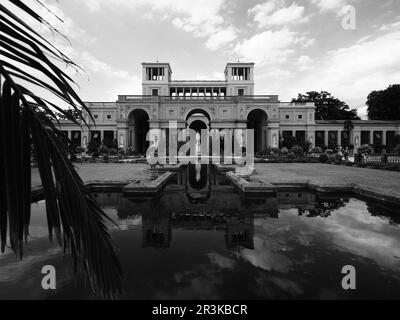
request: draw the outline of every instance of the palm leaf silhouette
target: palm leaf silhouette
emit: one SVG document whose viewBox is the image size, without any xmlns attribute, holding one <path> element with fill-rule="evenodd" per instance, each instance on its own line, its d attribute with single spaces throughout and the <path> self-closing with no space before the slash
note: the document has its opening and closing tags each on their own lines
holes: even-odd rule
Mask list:
<svg viewBox="0 0 400 320">
<path fill-rule="evenodd" d="M 66 112 L 55 103 L 35 93 L 32 87 L 47 91 L 52 96 L 68 104 L 76 110 L 83 109 L 91 116 L 89 111 L 72 87 L 74 81 L 55 65 L 56 61 L 78 68 L 71 60 L 34 30 L 19 16 L 14 12 L 21 12 L 46 25 L 54 32 L 58 32 L 39 15 L 21 0 L 8 0 L 8 6 L 0 5 L 0 237 L 1 251 L 4 252 L 8 234 L 11 248 L 22 258 L 24 251 L 24 243 L 29 231 L 31 194 L 31 147 L 34 150 L 45 195 L 48 228 L 50 241 L 54 235 L 65 251 L 71 254 L 77 275 L 89 283 L 92 289 L 104 298 L 114 298 L 122 293 L 122 274 L 121 267 L 114 251 L 105 221 L 107 217 L 98 205 L 75 170 L 69 158 L 73 151 L 63 135 L 54 124 L 56 111 L 60 112 L 67 119 L 81 125 L 71 114 Z M 11 5 L 15 10 L 8 9 Z"/>
</svg>

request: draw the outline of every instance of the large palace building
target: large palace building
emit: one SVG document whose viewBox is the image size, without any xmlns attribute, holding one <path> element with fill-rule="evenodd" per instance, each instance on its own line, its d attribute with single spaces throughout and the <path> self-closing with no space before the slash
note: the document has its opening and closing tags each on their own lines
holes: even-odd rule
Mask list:
<svg viewBox="0 0 400 320">
<path fill-rule="evenodd" d="M 144 155 L 147 149 L 146 134 L 150 128 L 168 129 L 170 121 L 176 121 L 178 129 L 189 127 L 198 131 L 203 128 L 214 129 L 241 129 L 250 128 L 255 130 L 255 152 L 263 152 L 269 147 L 275 148 L 279 146 L 279 140 L 289 136 L 295 137 L 299 144 L 307 140 L 314 146 L 326 146 L 333 149 L 339 145 L 345 147 L 353 144 L 356 149 L 362 145 L 392 145 L 394 134 L 400 133 L 400 121 L 353 121 L 354 127 L 349 134 L 344 128 L 344 121 L 339 120 L 327 121 L 315 121 L 315 105 L 311 103 L 289 103 L 279 101 L 278 95 L 254 95 L 254 63 L 228 63 L 224 71 L 225 79 L 217 81 L 173 80 L 170 63 L 142 63 L 142 95 L 119 95 L 116 102 L 87 102 L 86 104 L 93 116 L 95 123 L 91 121 L 88 114 L 83 113 L 83 117 L 89 125 L 80 127 L 68 121 L 60 121 L 62 129 L 75 144 L 86 148 L 90 140 L 95 139 L 110 147 L 116 139 L 118 147 L 126 149 L 130 148 Z"/>
</svg>

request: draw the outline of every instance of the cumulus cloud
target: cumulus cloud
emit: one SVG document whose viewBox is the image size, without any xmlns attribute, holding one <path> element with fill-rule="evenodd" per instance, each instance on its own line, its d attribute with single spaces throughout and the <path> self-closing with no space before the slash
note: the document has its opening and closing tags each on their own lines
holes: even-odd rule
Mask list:
<svg viewBox="0 0 400 320">
<path fill-rule="evenodd" d="M 257 34 L 248 39 L 246 39 L 236 45 L 234 51 L 239 57 L 256 63 L 260 65 L 280 63 L 286 61 L 288 55 L 294 51 L 292 47 L 297 42 L 296 33 L 291 31 L 287 27 L 277 31 L 268 30 Z"/>
<path fill-rule="evenodd" d="M 313 61 L 312 60 L 309 56 L 305 55 L 303 55 L 298 58 L 297 62 L 299 66 L 299 70 L 302 71 L 308 70 L 312 64 Z"/>
<path fill-rule="evenodd" d="M 347 0 L 311 0 L 311 2 L 319 7 L 322 11 L 331 10 L 336 10 L 341 8 L 349 4 L 349 1 Z"/>
<path fill-rule="evenodd" d="M 349 7 L 351 4 L 352 0 L 311 0 L 311 2 L 319 8 L 322 13 L 331 11 L 335 12 L 338 16 L 343 16 L 347 14 L 348 12 Z"/>
<path fill-rule="evenodd" d="M 230 26 L 228 28 L 222 29 L 217 30 L 214 34 L 210 35 L 206 43 L 206 47 L 207 47 L 211 50 L 215 51 L 221 47 L 230 43 L 237 38 L 237 31 L 234 27 Z"/>
<path fill-rule="evenodd" d="M 124 7 L 133 10 L 144 8 L 148 8 L 153 11 L 152 18 L 154 18 L 154 13 L 162 14 L 164 17 L 168 17 L 171 22 L 174 26 L 199 38 L 207 38 L 206 47 L 212 50 L 216 50 L 237 38 L 237 30 L 231 25 L 226 22 L 221 14 L 221 10 L 224 6 L 225 0 L 198 0 L 190 3 L 186 0 L 137 0 L 133 1 L 129 0 L 91 0 L 83 2 L 91 11 L 95 11 L 99 10 L 103 7 Z"/>
<path fill-rule="evenodd" d="M 400 30 L 391 30 L 393 31 L 373 38 L 364 38 L 353 45 L 330 51 L 323 56 L 319 58 L 314 59 L 313 63 L 307 66 L 306 73 L 302 73 L 302 81 L 296 84 L 296 89 L 300 92 L 304 92 L 308 90 L 329 90 L 335 95 L 346 101 L 353 107 L 363 107 L 361 115 L 365 117 L 365 110 L 364 105 L 367 95 L 373 90 L 386 88 L 390 84 L 397 83 L 400 78 L 400 71 L 398 67 L 400 64 Z M 300 56 L 298 63 L 300 69 L 307 62 L 308 58 L 301 58 Z"/>
<path fill-rule="evenodd" d="M 253 18 L 254 22 L 256 22 L 260 28 L 267 26 L 274 25 L 285 25 L 293 23 L 299 23 L 308 21 L 309 17 L 304 16 L 305 11 L 305 7 L 297 5 L 294 1 L 290 6 L 285 7 L 284 2 L 279 0 L 269 1 L 259 4 L 254 7 L 248 10 L 249 15 Z"/>
</svg>

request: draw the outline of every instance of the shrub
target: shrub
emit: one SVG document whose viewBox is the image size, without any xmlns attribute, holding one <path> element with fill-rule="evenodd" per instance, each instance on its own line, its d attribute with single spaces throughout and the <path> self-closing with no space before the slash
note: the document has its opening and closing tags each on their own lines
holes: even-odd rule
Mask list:
<svg viewBox="0 0 400 320">
<path fill-rule="evenodd" d="M 319 157 L 319 162 L 323 163 L 327 163 L 329 159 L 328 155 L 326 154 L 321 154 Z"/>
<path fill-rule="evenodd" d="M 331 149 L 326 149 L 325 153 L 328 155 L 333 155 L 334 153 L 335 152 Z"/>
<path fill-rule="evenodd" d="M 297 141 L 297 139 L 296 138 L 292 136 L 287 136 L 289 137 L 285 137 L 282 142 L 282 146 L 287 148 L 290 149 L 294 146 L 296 145 Z"/>
<path fill-rule="evenodd" d="M 79 146 L 75 148 L 75 152 L 77 153 L 81 153 L 85 152 L 85 149 L 83 147 Z"/>
<path fill-rule="evenodd" d="M 397 153 L 395 154 L 400 155 L 400 144 L 396 145 L 396 147 L 394 149 L 394 153 Z"/>
<path fill-rule="evenodd" d="M 305 141 L 301 144 L 301 148 L 302 146 L 304 152 L 308 153 L 310 151 L 311 143 L 311 142 L 307 140 L 308 141 Z"/>
<path fill-rule="evenodd" d="M 313 153 L 322 153 L 323 152 L 321 147 L 315 147 L 310 151 Z"/>
<path fill-rule="evenodd" d="M 277 160 L 279 159 L 279 155 L 278 155 L 274 153 L 270 154 L 264 158 L 271 160 Z"/>
<path fill-rule="evenodd" d="M 362 154 L 358 153 L 354 155 L 354 161 L 357 163 L 361 163 L 362 159 L 363 159 Z"/>
<path fill-rule="evenodd" d="M 113 148 L 112 148 L 110 149 L 109 150 L 109 155 L 113 156 L 117 155 L 117 149 Z"/>
<path fill-rule="evenodd" d="M 341 164 L 343 160 L 343 157 L 341 155 L 337 154 L 336 154 L 334 158 L 334 163 L 337 164 Z"/>
<path fill-rule="evenodd" d="M 287 155 L 289 152 L 288 148 L 284 147 L 282 149 L 281 147 L 280 153 L 283 155 Z"/>
<path fill-rule="evenodd" d="M 88 152 L 89 154 L 98 153 L 98 150 L 100 146 L 99 142 L 95 139 L 92 139 L 88 144 Z"/>
<path fill-rule="evenodd" d="M 102 144 L 99 149 L 98 152 L 101 154 L 108 154 L 109 149 L 106 145 Z"/>
<path fill-rule="evenodd" d="M 365 154 L 371 154 L 373 150 L 373 148 L 369 145 L 363 145 L 359 147 L 358 152 L 358 153 Z"/>
<path fill-rule="evenodd" d="M 395 171 L 400 171 L 400 165 L 398 164 L 385 164 L 383 168 L 386 170 Z"/>
<path fill-rule="evenodd" d="M 295 145 L 291 150 L 291 151 L 295 156 L 299 157 L 303 157 L 304 153 L 304 152 L 303 148 L 297 145 Z"/>
<path fill-rule="evenodd" d="M 278 155 L 279 153 L 279 148 L 271 148 L 270 151 L 271 155 L 272 154 Z"/>
</svg>

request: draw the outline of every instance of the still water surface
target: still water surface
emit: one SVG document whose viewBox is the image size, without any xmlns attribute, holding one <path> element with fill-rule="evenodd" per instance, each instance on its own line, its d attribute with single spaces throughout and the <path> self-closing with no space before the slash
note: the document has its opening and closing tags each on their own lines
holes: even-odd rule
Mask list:
<svg viewBox="0 0 400 320">
<path fill-rule="evenodd" d="M 157 199 L 141 201 L 124 198 L 121 193 L 100 193 L 95 196 L 109 216 L 118 223 L 119 228 L 110 226 L 113 240 L 123 267 L 126 279 L 126 298 L 133 299 L 306 299 L 400 298 L 400 210 L 372 202 L 340 196 L 327 196 L 304 192 L 290 192 L 278 193 L 275 197 L 245 200 L 236 193 L 233 188 L 220 181 L 200 183 L 200 179 L 195 179 L 198 184 L 169 185 Z M 44 201 L 32 204 L 32 219 L 28 249 L 23 261 L 19 261 L 10 251 L 0 256 L 0 299 L 89 299 L 96 298 L 90 291 L 74 280 L 70 258 L 64 256 L 56 245 L 51 245 L 47 238 Z M 55 265 L 57 272 L 57 290 L 44 292 L 41 287 L 41 267 L 47 264 Z M 344 265 L 353 265 L 357 272 L 357 289 L 353 291 L 344 291 L 341 286 L 341 270 Z"/>
</svg>

